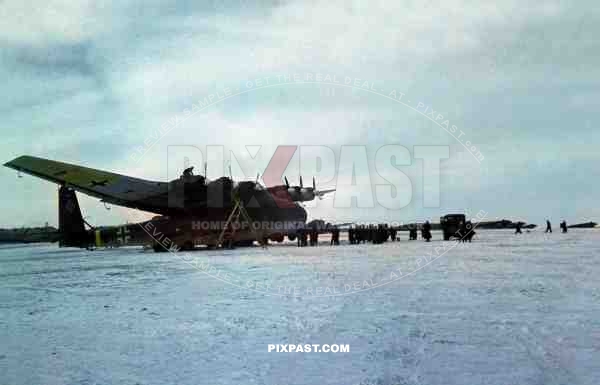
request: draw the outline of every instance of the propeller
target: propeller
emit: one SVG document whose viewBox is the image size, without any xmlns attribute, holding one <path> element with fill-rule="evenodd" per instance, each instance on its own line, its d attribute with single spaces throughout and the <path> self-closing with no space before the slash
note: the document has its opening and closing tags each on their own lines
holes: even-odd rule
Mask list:
<svg viewBox="0 0 600 385">
<path fill-rule="evenodd" d="M 294 194 L 298 192 L 299 192 L 300 188 L 296 186 L 290 186 L 289 181 L 285 175 L 284 177 L 285 185 L 289 194 Z"/>
<path fill-rule="evenodd" d="M 300 176 L 300 193 L 303 194 L 309 194 L 314 192 L 315 190 L 314 186 L 315 182 L 314 177 L 313 178 L 313 186 L 312 190 L 310 187 L 304 187 L 303 184 L 302 180 L 302 176 Z"/>
<path fill-rule="evenodd" d="M 299 176 L 299 185 L 295 186 L 292 186 L 293 189 L 295 193 L 296 193 L 300 194 L 303 187 L 303 181 L 301 176 Z"/>
<path fill-rule="evenodd" d="M 316 187 L 316 180 L 314 176 L 313 179 L 313 186 L 312 191 L 316 197 L 320 200 L 322 200 L 325 195 L 333 192 L 337 190 L 335 189 L 330 189 L 319 191 Z"/>
<path fill-rule="evenodd" d="M 316 179 L 313 175 L 313 190 L 312 190 L 315 196 L 321 200 L 322 200 L 324 194 L 321 194 L 318 190 L 317 192 L 316 185 Z"/>
<path fill-rule="evenodd" d="M 316 177 L 313 176 L 312 181 L 312 187 L 304 187 L 303 183 L 303 179 L 301 175 L 299 177 L 299 185 L 295 186 L 290 186 L 289 180 L 284 176 L 285 185 L 288 191 L 292 196 L 297 197 L 296 199 L 304 201 L 307 200 L 311 200 L 315 197 L 322 199 L 324 195 L 335 191 L 335 189 L 326 190 L 318 191 L 316 185 Z"/>
</svg>

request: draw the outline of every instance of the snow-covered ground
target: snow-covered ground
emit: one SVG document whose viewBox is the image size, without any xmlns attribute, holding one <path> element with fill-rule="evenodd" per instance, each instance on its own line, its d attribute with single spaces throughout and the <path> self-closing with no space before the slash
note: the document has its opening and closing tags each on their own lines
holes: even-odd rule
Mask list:
<svg viewBox="0 0 600 385">
<path fill-rule="evenodd" d="M 185 257 L 126 248 L 91 252 L 46 245 L 0 247 L 0 384 L 427 384 L 600 384 L 600 230 L 573 230 L 566 234 L 555 233 L 547 236 L 538 231 L 518 236 L 506 231 L 480 231 L 474 243 L 448 248 L 449 242 L 408 242 L 403 232 L 401 242 L 392 244 L 307 248 L 299 249 L 291 245 L 246 249 L 195 252 Z M 268 344 L 349 344 L 350 353 L 267 353 Z"/>
</svg>

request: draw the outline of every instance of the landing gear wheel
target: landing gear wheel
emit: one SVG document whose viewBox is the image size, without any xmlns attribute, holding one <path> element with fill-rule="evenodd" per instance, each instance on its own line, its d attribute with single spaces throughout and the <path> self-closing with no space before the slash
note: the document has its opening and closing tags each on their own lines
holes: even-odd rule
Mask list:
<svg viewBox="0 0 600 385">
<path fill-rule="evenodd" d="M 193 242 L 189 240 L 187 241 L 185 241 L 181 248 L 182 251 L 190 251 L 194 250 L 195 247 Z"/>
<path fill-rule="evenodd" d="M 154 243 L 153 246 L 154 253 L 155 252 L 167 252 L 167 249 L 165 247 L 158 243 Z"/>
</svg>

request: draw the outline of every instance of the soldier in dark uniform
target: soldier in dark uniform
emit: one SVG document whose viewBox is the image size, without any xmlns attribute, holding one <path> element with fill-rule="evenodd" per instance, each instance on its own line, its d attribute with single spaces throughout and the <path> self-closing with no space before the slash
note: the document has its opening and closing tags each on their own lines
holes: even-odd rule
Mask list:
<svg viewBox="0 0 600 385">
<path fill-rule="evenodd" d="M 392 227 L 391 229 L 390 227 L 390 237 L 392 242 L 396 242 L 397 232 L 396 228 Z"/>
<path fill-rule="evenodd" d="M 431 225 L 428 220 L 423 224 L 422 229 L 422 238 L 426 240 L 426 242 L 430 242 L 431 238 L 432 238 L 431 231 Z"/>
<path fill-rule="evenodd" d="M 376 228 L 374 228 L 373 233 L 373 238 L 372 240 L 374 244 L 378 244 L 383 243 L 383 225 L 379 224 L 378 224 Z"/>
<path fill-rule="evenodd" d="M 560 225 L 561 229 L 563 233 L 567 233 L 567 224 L 565 220 L 563 220 Z"/>
<path fill-rule="evenodd" d="M 472 223 L 471 221 L 467 221 L 465 224 L 462 239 L 463 243 L 464 242 L 468 241 L 469 243 L 473 240 L 472 239 L 475 234 Z"/>
<path fill-rule="evenodd" d="M 319 234 L 318 229 L 316 226 L 312 226 L 314 227 L 310 229 L 310 245 L 313 246 L 318 246 L 318 236 Z"/>
<path fill-rule="evenodd" d="M 515 234 L 520 234 L 522 233 L 521 228 L 521 222 L 518 221 L 516 224 L 516 227 Z"/>
<path fill-rule="evenodd" d="M 551 224 L 549 220 L 546 220 L 546 223 L 547 225 L 545 233 L 552 233 L 552 231 Z"/>
<path fill-rule="evenodd" d="M 267 247 L 269 243 L 269 238 L 265 236 L 261 239 L 263 240 L 260 242 L 262 247 L 264 248 L 268 248 Z"/>
<path fill-rule="evenodd" d="M 193 171 L 194 167 L 192 166 L 185 169 L 184 170 L 182 175 L 185 177 L 193 176 Z"/>
<path fill-rule="evenodd" d="M 416 224 L 413 224 L 409 225 L 409 240 L 417 240 L 417 228 Z"/>
<path fill-rule="evenodd" d="M 458 235 L 459 237 L 459 241 L 464 243 L 468 240 L 470 229 L 469 225 L 467 225 L 471 222 L 461 222 L 459 227 L 459 231 Z"/>
<path fill-rule="evenodd" d="M 307 246 L 307 229 L 303 227 L 298 230 L 298 247 L 303 247 Z"/>
<path fill-rule="evenodd" d="M 333 226 L 331 232 L 332 233 L 331 238 L 331 245 L 339 245 L 339 238 L 340 232 L 337 226 Z"/>
</svg>

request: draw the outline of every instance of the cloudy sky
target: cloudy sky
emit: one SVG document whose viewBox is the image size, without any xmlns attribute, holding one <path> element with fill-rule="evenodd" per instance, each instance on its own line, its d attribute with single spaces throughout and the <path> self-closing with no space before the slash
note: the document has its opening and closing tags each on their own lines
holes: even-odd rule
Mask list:
<svg viewBox="0 0 600 385">
<path fill-rule="evenodd" d="M 168 154 L 169 146 L 193 145 L 204 151 L 206 145 L 223 145 L 237 154 L 236 177 L 252 177 L 263 170 L 277 145 L 328 145 L 336 156 L 335 172 L 346 176 L 353 165 L 340 164 L 341 145 L 366 145 L 371 178 L 355 178 L 361 191 L 368 194 L 381 180 L 372 170 L 377 149 L 388 143 L 408 148 L 412 164 L 399 167 L 412 181 L 398 192 L 413 194 L 409 204 L 393 212 L 378 205 L 372 208 L 336 209 L 333 196 L 311 206 L 311 216 L 341 221 L 378 218 L 407 221 L 464 209 L 489 212 L 489 217 L 521 218 L 539 224 L 548 216 L 556 222 L 563 218 L 571 222 L 600 219 L 596 192 L 599 188 L 597 115 L 600 105 L 600 42 L 597 38 L 600 8 L 597 1 L 416 1 L 195 1 L 123 0 L 119 2 L 50 0 L 41 2 L 0 1 L 0 108 L 4 138 L 0 146 L 4 162 L 24 153 L 152 179 L 165 180 L 174 176 Z M 14 171 L 1 168 L 1 227 L 57 223 L 56 186 L 30 177 L 17 178 Z M 327 84 L 284 84 L 247 91 L 248 83 L 259 79 L 318 73 L 370 82 L 381 93 Z M 236 95 L 195 113 L 169 131 L 138 161 L 131 155 L 170 120 L 209 95 L 227 88 Z M 123 212 L 105 209 L 96 199 L 80 197 L 85 214 L 93 224 L 123 223 Z M 442 160 L 440 172 L 427 172 L 413 150 L 415 146 L 448 146 L 449 158 Z M 464 133 L 459 140 L 413 108 L 420 103 L 433 109 Z M 422 194 L 432 188 L 429 177 L 439 175 L 440 207 L 425 207 Z M 300 172 L 309 180 L 312 171 L 294 161 L 289 170 L 289 180 L 295 183 Z M 385 97 L 394 89 L 405 94 L 406 106 Z M 335 185 L 336 179 L 315 172 L 321 188 Z M 479 163 L 463 145 L 467 139 L 485 158 Z M 246 145 L 262 145 L 256 160 L 248 155 Z M 209 176 L 221 167 L 209 164 Z"/>
</svg>

